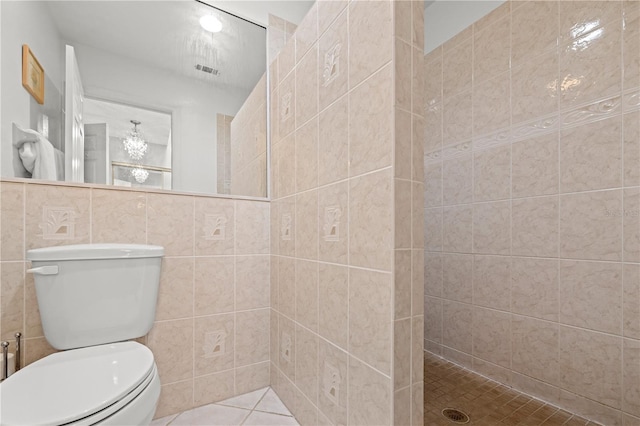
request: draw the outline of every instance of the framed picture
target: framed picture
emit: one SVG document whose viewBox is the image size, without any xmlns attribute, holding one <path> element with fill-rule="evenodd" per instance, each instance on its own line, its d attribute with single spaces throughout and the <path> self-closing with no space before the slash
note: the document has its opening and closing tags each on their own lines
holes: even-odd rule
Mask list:
<svg viewBox="0 0 640 426">
<path fill-rule="evenodd" d="M 45 76 L 43 68 L 33 54 L 28 45 L 22 45 L 22 84 L 25 88 L 34 98 L 39 104 L 44 104 L 44 92 Z"/>
</svg>

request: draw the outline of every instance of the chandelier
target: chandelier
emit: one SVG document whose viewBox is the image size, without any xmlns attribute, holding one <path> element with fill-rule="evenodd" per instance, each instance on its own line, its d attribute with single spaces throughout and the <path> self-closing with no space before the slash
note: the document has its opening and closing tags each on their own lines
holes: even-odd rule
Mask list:
<svg viewBox="0 0 640 426">
<path fill-rule="evenodd" d="M 148 146 L 147 142 L 145 141 L 143 137 L 137 129 L 137 126 L 141 124 L 141 122 L 136 120 L 129 121 L 134 125 L 134 128 L 128 132 L 123 140 L 124 149 L 128 154 L 131 159 L 136 160 L 141 160 L 147 152 Z"/>
<path fill-rule="evenodd" d="M 131 169 L 131 174 L 135 179 L 138 183 L 144 183 L 147 179 L 149 175 L 148 171 L 142 168 L 138 167 Z"/>
</svg>

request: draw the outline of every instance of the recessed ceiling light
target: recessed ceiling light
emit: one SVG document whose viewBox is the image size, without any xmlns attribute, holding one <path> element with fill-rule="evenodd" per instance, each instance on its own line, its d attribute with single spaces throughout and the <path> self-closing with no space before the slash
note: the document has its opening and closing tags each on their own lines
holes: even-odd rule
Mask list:
<svg viewBox="0 0 640 426">
<path fill-rule="evenodd" d="M 211 15 L 206 15 L 201 17 L 199 22 L 203 29 L 207 31 L 215 33 L 221 31 L 222 27 L 222 23 L 215 16 Z"/>
</svg>

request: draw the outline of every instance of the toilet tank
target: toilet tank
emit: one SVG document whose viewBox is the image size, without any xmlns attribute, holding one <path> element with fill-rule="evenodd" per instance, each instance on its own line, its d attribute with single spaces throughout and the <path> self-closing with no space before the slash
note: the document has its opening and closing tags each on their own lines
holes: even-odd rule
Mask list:
<svg viewBox="0 0 640 426">
<path fill-rule="evenodd" d="M 47 340 L 54 348 L 62 350 L 115 342 L 141 337 L 148 333 L 153 324 L 158 294 L 163 247 L 148 245 L 116 244 L 83 244 L 33 249 L 27 251 L 27 260 L 31 261 L 33 267 L 26 272 L 33 273 L 37 298 L 44 334 Z"/>
</svg>

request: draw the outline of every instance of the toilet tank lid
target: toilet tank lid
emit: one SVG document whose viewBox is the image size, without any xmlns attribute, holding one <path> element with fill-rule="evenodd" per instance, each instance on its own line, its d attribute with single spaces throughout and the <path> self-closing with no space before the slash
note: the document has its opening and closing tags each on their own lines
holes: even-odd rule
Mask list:
<svg viewBox="0 0 640 426">
<path fill-rule="evenodd" d="M 146 258 L 161 257 L 165 254 L 163 246 L 132 244 L 121 244 L 106 243 L 102 244 L 84 244 L 60 246 L 42 248 L 27 250 L 26 260 L 37 261 L 83 260 L 108 259 L 133 258 Z"/>
</svg>

